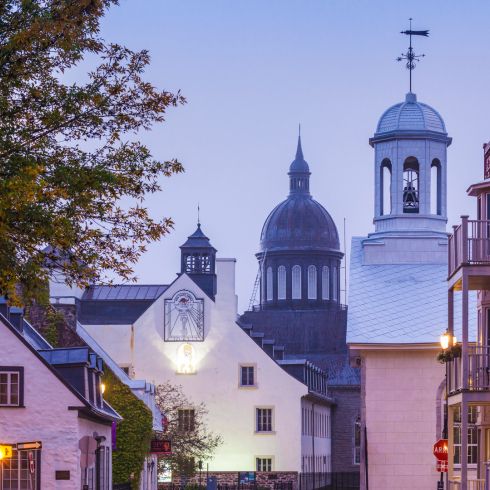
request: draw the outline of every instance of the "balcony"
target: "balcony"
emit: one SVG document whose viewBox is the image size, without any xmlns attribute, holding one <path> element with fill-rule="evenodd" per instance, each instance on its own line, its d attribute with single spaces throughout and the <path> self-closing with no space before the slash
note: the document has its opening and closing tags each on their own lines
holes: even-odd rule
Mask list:
<svg viewBox="0 0 490 490">
<path fill-rule="evenodd" d="M 468 346 L 468 379 L 463 384 L 462 373 L 462 357 L 457 357 L 447 363 L 448 383 L 448 390 L 450 395 L 458 393 L 462 391 L 479 392 L 490 392 L 490 347 L 472 346 Z"/>
<path fill-rule="evenodd" d="M 470 479 L 472 480 L 467 480 L 467 486 L 468 490 L 485 490 L 485 480 L 483 479 Z M 449 490 L 460 490 L 461 486 L 461 482 L 457 479 L 453 479 L 449 481 Z"/>
<path fill-rule="evenodd" d="M 486 266 L 490 265 L 490 220 L 469 220 L 467 216 L 462 216 L 462 223 L 457 226 L 453 226 L 453 234 L 449 237 L 448 246 L 448 277 L 450 278 L 464 265 Z"/>
</svg>

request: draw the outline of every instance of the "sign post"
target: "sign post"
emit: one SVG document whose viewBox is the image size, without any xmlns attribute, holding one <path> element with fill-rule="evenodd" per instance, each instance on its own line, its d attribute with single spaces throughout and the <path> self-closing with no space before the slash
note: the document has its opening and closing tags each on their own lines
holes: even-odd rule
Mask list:
<svg viewBox="0 0 490 490">
<path fill-rule="evenodd" d="M 441 439 L 435 443 L 433 447 L 433 453 L 437 460 L 436 471 L 440 473 L 440 479 L 437 484 L 437 490 L 444 490 L 444 479 L 443 475 L 448 472 L 448 439 Z"/>
</svg>

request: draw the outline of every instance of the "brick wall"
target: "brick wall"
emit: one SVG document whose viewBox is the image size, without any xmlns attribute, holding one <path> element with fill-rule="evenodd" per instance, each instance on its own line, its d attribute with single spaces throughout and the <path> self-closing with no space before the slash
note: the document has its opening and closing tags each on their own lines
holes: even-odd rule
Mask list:
<svg viewBox="0 0 490 490">
<path fill-rule="evenodd" d="M 353 450 L 354 424 L 357 417 L 360 416 L 360 386 L 329 386 L 329 392 L 334 398 L 337 404 L 332 408 L 332 472 L 355 472 L 359 471 L 359 465 L 353 465 Z"/>
<path fill-rule="evenodd" d="M 166 490 L 172 486 L 199 485 L 206 486 L 206 477 L 216 477 L 218 485 L 238 486 L 238 471 L 216 472 L 209 472 L 209 474 L 203 471 L 200 478 L 199 473 L 192 477 L 182 479 L 178 476 L 174 476 L 171 484 L 159 484 L 159 490 Z M 273 490 L 276 484 L 292 484 L 292 490 L 298 489 L 298 472 L 256 472 L 257 487 L 265 488 Z"/>
</svg>

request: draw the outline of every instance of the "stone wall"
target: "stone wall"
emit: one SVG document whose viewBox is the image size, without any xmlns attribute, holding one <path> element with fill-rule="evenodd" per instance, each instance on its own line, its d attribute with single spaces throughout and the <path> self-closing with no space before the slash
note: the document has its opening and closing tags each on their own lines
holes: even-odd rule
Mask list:
<svg viewBox="0 0 490 490">
<path fill-rule="evenodd" d="M 206 480 L 207 476 L 212 477 L 216 477 L 218 485 L 238 486 L 238 471 L 214 472 L 208 472 L 203 471 L 201 475 L 198 472 L 194 477 L 182 478 L 178 476 L 174 476 L 171 484 L 159 484 L 159 490 L 166 490 L 172 486 L 201 485 L 206 487 Z M 296 490 L 298 487 L 298 472 L 256 472 L 256 478 L 257 488 L 273 489 L 279 485 L 291 485 L 291 490 Z"/>
<path fill-rule="evenodd" d="M 329 386 L 329 394 L 333 396 L 336 402 L 332 409 L 332 472 L 358 472 L 361 466 L 353 464 L 354 425 L 356 418 L 360 416 L 360 385 L 355 385 L 351 386 Z"/>
</svg>

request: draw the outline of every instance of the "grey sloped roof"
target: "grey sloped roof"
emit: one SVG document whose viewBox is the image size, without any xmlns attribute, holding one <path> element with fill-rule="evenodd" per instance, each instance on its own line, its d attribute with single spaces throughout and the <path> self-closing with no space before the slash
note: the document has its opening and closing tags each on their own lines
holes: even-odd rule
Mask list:
<svg viewBox="0 0 490 490">
<path fill-rule="evenodd" d="M 436 343 L 447 326 L 447 264 L 406 264 L 362 265 L 362 237 L 353 237 L 352 242 L 350 272 L 350 286 L 347 337 L 347 343 Z M 471 295 L 469 304 L 470 324 L 469 334 L 470 340 L 476 339 L 477 322 L 476 313 L 476 295 Z M 460 293 L 455 293 L 455 336 L 461 340 L 461 302 Z"/>
<path fill-rule="evenodd" d="M 143 313 L 168 287 L 168 285 L 93 285 L 86 289 L 81 299 L 79 309 L 79 320 L 82 324 L 89 325 L 101 325 L 106 324 L 125 325 L 134 323 Z"/>
</svg>

